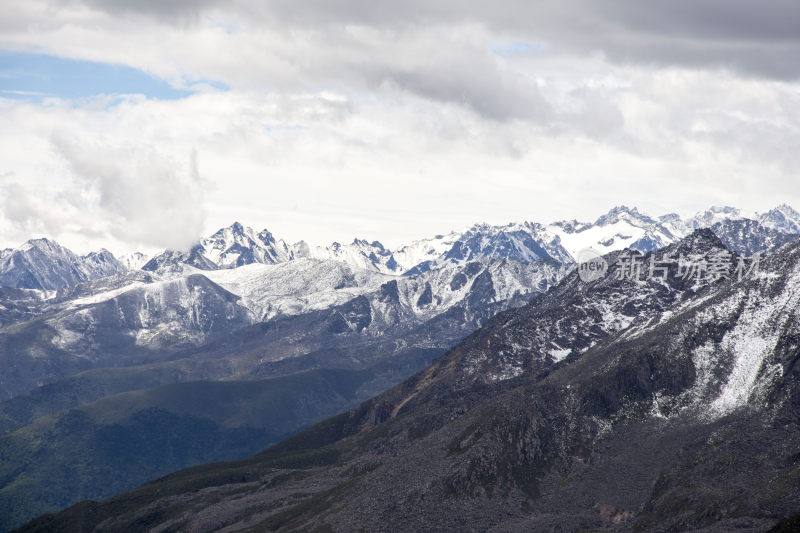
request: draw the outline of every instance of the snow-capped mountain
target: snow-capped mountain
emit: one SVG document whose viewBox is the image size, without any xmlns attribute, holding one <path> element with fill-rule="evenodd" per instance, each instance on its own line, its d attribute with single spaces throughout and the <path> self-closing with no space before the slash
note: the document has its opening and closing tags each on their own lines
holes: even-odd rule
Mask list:
<svg viewBox="0 0 800 533">
<path fill-rule="evenodd" d="M 418 529 L 500 531 L 795 531 L 797 519 L 800 384 L 797 349 L 800 326 L 795 311 L 800 304 L 800 243 L 792 242 L 768 256 L 758 271 L 742 278 L 720 278 L 705 284 L 682 279 L 678 269 L 671 269 L 661 281 L 616 279 L 616 273 L 586 284 L 573 273 L 546 294 L 533 299 L 527 306 L 498 315 L 420 372 L 374 398 L 314 426 L 247 460 L 187 470 L 107 501 L 73 508 L 30 524 L 28 531 L 67 530 L 87 521 L 114 530 L 130 529 L 146 520 L 162 530 L 179 521 L 202 531 L 248 528 L 253 522 L 274 528 L 394 531 L 392 524 L 415 524 Z M 662 253 L 711 258 L 729 253 L 712 231 L 700 228 Z M 605 256 L 611 265 L 625 251 Z"/>
<path fill-rule="evenodd" d="M 290 260 L 293 256 L 287 244 L 281 240 L 276 240 L 267 229 L 257 233 L 251 228 L 236 222 L 230 226 L 219 230 L 209 237 L 203 239 L 187 251 L 168 250 L 150 259 L 141 269 L 164 272 L 168 271 L 179 272 L 184 264 L 202 270 L 216 270 L 222 268 L 232 268 L 252 263 L 273 264 Z"/>
<path fill-rule="evenodd" d="M 0 345 L 13 347 L 14 365 L 22 374 L 10 383 L 0 382 L 0 392 L 19 394 L 32 385 L 24 369 L 37 364 L 37 355 L 49 354 L 57 360 L 47 375 L 33 373 L 37 382 L 44 382 L 70 375 L 74 371 L 108 363 L 106 357 L 113 357 L 117 364 L 130 360 L 169 360 L 173 352 L 226 336 L 250 325 L 279 323 L 285 334 L 278 335 L 269 351 L 269 360 L 298 356 L 323 346 L 332 346 L 335 334 L 354 334 L 346 342 L 361 343 L 373 338 L 391 338 L 443 316 L 440 325 L 424 329 L 419 342 L 426 346 L 441 346 L 463 335 L 497 312 L 524 303 L 534 294 L 546 290 L 568 271 L 565 266 L 551 260 L 528 263 L 486 258 L 414 276 L 392 276 L 365 269 L 356 269 L 341 261 L 304 258 L 270 265 L 257 263 L 229 269 L 201 270 L 186 266 L 186 274 L 134 271 L 75 286 L 52 294 L 6 294 L 3 304 L 18 309 L 0 310 Z M 245 372 L 262 359 L 249 360 L 248 349 L 239 354 L 247 359 L 237 364 L 240 372 Z M 330 323 L 320 330 L 303 325 L 310 319 L 305 314 Z M 23 319 L 36 319 L 20 325 Z"/>
<path fill-rule="evenodd" d="M 552 233 L 559 237 L 561 243 L 575 261 L 581 249 L 591 248 L 602 254 L 626 248 L 630 248 L 645 252 L 663 247 L 679 239 L 683 234 L 676 234 L 658 220 L 641 213 L 637 209 L 624 206 L 618 206 L 601 216 L 593 223 L 586 223 L 575 221 L 562 221 L 551 224 L 546 228 Z"/>
<path fill-rule="evenodd" d="M 545 240 L 541 227 L 529 224 L 510 224 L 506 226 L 493 226 L 486 224 L 477 224 L 467 230 L 454 242 L 450 249 L 446 251 L 436 260 L 415 266 L 417 270 L 440 267 L 446 265 L 462 264 L 482 258 L 501 259 L 522 262 L 531 262 L 543 259 L 549 259 L 557 261 L 563 261 L 569 257 L 558 243 L 551 241 L 549 251 L 544 248 L 540 242 Z"/>
<path fill-rule="evenodd" d="M 124 254 L 119 257 L 119 262 L 123 264 L 128 270 L 139 270 L 149 261 L 150 257 L 140 252 L 137 251 L 125 254 Z"/>
<path fill-rule="evenodd" d="M 267 229 L 257 233 L 251 228 L 236 222 L 229 227 L 221 229 L 210 237 L 205 239 L 200 242 L 206 258 L 221 268 L 231 268 L 253 263 L 272 264 L 287 261 L 292 258 L 289 248 L 285 242 L 277 240 Z"/>
<path fill-rule="evenodd" d="M 198 244 L 186 251 L 180 251 L 168 250 L 151 258 L 141 268 L 142 270 L 156 272 L 163 274 L 169 273 L 177 275 L 182 275 L 186 270 L 186 266 L 201 270 L 216 270 L 220 267 L 215 263 L 206 257 L 206 252 L 202 245 Z"/>
<path fill-rule="evenodd" d="M 416 240 L 404 246 L 393 252 L 393 255 L 397 263 L 407 272 L 413 268 L 426 263 L 432 262 L 438 259 L 451 249 L 460 238 L 460 234 L 456 232 L 452 232 L 442 235 L 436 235 L 431 238 Z"/>
<path fill-rule="evenodd" d="M 746 223 L 741 221 L 749 220 L 741 210 L 733 207 L 712 207 L 687 219 L 673 213 L 654 218 L 626 206 L 617 206 L 592 223 L 573 221 L 556 222 L 546 227 L 549 232 L 559 237 L 561 243 L 574 260 L 581 249 L 591 248 L 602 254 L 626 248 L 647 252 L 660 249 L 686 236 L 696 229 L 710 228 L 727 244 L 733 246 L 732 250 L 748 254 L 770 250 L 794 238 L 799 232 L 794 228 L 800 228 L 800 215 L 788 206 L 781 206 L 764 215 L 759 215 L 757 223 Z"/>
<path fill-rule="evenodd" d="M 735 250 L 748 254 L 771 249 L 791 239 L 788 235 L 800 234 L 800 214 L 787 205 L 781 205 L 764 214 L 753 214 L 755 223 L 727 222 L 748 220 L 740 210 L 732 207 L 713 207 L 684 220 L 675 213 L 655 218 L 625 206 L 617 206 L 593 222 L 559 221 L 547 225 L 534 222 L 511 223 L 499 226 L 477 224 L 463 231 L 415 241 L 394 251 L 375 241 L 356 239 L 349 244 L 334 243 L 327 247 L 311 246 L 303 241 L 289 245 L 266 230 L 258 232 L 237 222 L 201 240 L 187 251 L 168 250 L 149 259 L 137 252 L 118 260 L 106 250 L 80 257 L 47 239 L 32 240 L 19 249 L 0 251 L 0 283 L 6 286 L 34 288 L 61 288 L 127 270 L 141 269 L 177 277 L 198 271 L 213 271 L 251 264 L 278 264 L 304 258 L 344 262 L 353 269 L 391 275 L 414 275 L 433 269 L 462 264 L 482 258 L 501 258 L 523 262 L 547 258 L 566 264 L 574 263 L 581 249 L 590 248 L 601 254 L 628 248 L 645 252 L 665 247 L 698 228 L 710 227 Z"/>
<path fill-rule="evenodd" d="M 800 234 L 800 214 L 791 207 L 785 204 L 781 205 L 763 214 L 759 214 L 756 218 L 761 225 L 775 230 L 782 233 L 796 234 Z"/>
<path fill-rule="evenodd" d="M 800 237 L 797 233 L 783 233 L 772 228 L 767 227 L 755 220 L 744 218 L 739 219 L 727 219 L 716 223 L 710 228 L 721 240 L 729 250 L 748 256 L 758 253 L 770 252 Z"/>
<path fill-rule="evenodd" d="M 377 289 L 384 283 L 395 278 L 370 270 L 353 268 L 348 263 L 327 259 L 302 258 L 271 265 L 256 263 L 236 268 L 205 272 L 204 275 L 222 287 L 241 298 L 241 305 L 247 308 L 260 320 L 268 320 L 280 315 L 295 315 L 315 310 L 325 309 L 343 304 L 357 296 Z"/>
<path fill-rule="evenodd" d="M 111 253 L 104 248 L 97 252 L 93 252 L 81 257 L 84 269 L 88 272 L 87 280 L 98 279 L 118 274 L 129 269 Z"/>
<path fill-rule="evenodd" d="M 318 259 L 327 259 L 344 262 L 355 268 L 396 275 L 402 274 L 406 269 L 396 261 L 391 250 L 387 249 L 378 241 L 371 242 L 361 239 L 355 239 L 352 243 L 344 245 L 336 242 L 326 247 L 311 247 L 303 241 L 296 244 L 293 248 L 296 257 L 310 257 Z"/>
<path fill-rule="evenodd" d="M 677 259 L 668 261 L 664 258 L 697 256 L 709 261 L 716 257 L 725 258 L 729 265 L 737 265 L 736 256 L 732 256 L 717 236 L 708 229 L 703 229 L 650 255 L 659 263 L 668 269 L 667 273 L 651 276 L 642 271 L 638 279 L 632 279 L 624 270 L 624 251 L 616 251 L 604 256 L 610 268 L 604 277 L 591 283 L 583 283 L 575 270 L 552 289 L 522 310 L 509 314 L 501 321 L 496 321 L 493 330 L 493 348 L 503 354 L 502 358 L 486 359 L 483 354 L 484 348 L 479 342 L 473 348 L 465 349 L 459 362 L 460 380 L 499 381 L 536 370 L 539 366 L 560 361 L 569 356 L 577 356 L 606 338 L 636 324 L 642 324 L 670 309 L 684 298 L 694 294 L 716 281 L 709 277 L 696 279 L 680 277 Z M 649 257 L 641 257 L 642 264 L 649 264 Z"/>
<path fill-rule="evenodd" d="M 112 275 L 125 271 L 125 267 L 108 251 L 104 250 L 81 257 L 55 242 L 45 238 L 29 240 L 20 247 L 6 252 L 0 260 L 0 285 L 10 287 L 51 290 L 72 286 L 82 282 Z"/>
<path fill-rule="evenodd" d="M 555 375 L 563 368 L 578 368 L 542 402 L 526 402 L 523 412 L 555 405 L 572 409 L 570 385 L 586 392 L 573 403 L 591 410 L 588 414 L 564 411 L 581 421 L 582 426 L 560 425 L 561 410 L 542 417 L 561 432 L 574 431 L 590 439 L 575 446 L 589 446 L 629 411 L 632 400 L 664 418 L 692 406 L 745 405 L 740 398 L 763 394 L 772 374 L 752 373 L 756 365 L 774 367 L 774 360 L 747 358 L 748 340 L 757 353 L 769 328 L 791 328 L 781 313 L 797 303 L 791 298 L 765 304 L 778 321 L 764 320 L 755 304 L 734 300 L 721 315 L 705 306 L 729 280 L 683 279 L 674 264 L 665 279 L 631 280 L 618 275 L 628 247 L 659 250 L 648 257 L 699 256 L 705 259 L 740 259 L 724 246 L 746 255 L 783 246 L 777 254 L 793 249 L 792 236 L 743 218 L 725 218 L 678 241 L 689 225 L 677 216 L 654 218 L 621 206 L 592 222 L 520 223 L 502 226 L 476 225 L 461 233 L 420 241 L 394 252 L 375 242 L 360 241 L 313 250 L 304 243 L 288 246 L 266 232 L 256 233 L 238 224 L 223 229 L 186 252 L 166 252 L 153 260 L 149 271 L 133 270 L 55 291 L 0 289 L 0 367 L 0 395 L 21 396 L 25 406 L 41 392 L 63 400 L 37 416 L 46 416 L 107 395 L 154 387 L 167 382 L 263 379 L 333 368 L 372 376 L 359 397 L 371 397 L 435 362 L 429 369 L 351 416 L 365 416 L 352 427 L 369 427 L 423 404 L 426 413 L 401 432 L 415 442 L 426 437 L 428 425 L 439 419 L 455 421 L 488 394 Z M 612 265 L 605 279 L 584 284 L 574 270 L 572 255 L 585 246 L 612 251 L 604 257 Z M 446 449 L 454 462 L 452 487 L 471 487 L 469 473 L 461 476 L 457 456 L 472 442 L 462 436 L 474 419 L 422 454 L 404 456 L 405 462 Z M 644 366 L 627 366 L 628 343 L 650 342 L 652 328 L 665 324 L 678 332 L 695 305 L 704 308 L 683 338 L 663 329 L 651 337 L 672 339 L 656 351 L 633 350 Z M 512 462 L 495 472 L 492 461 L 507 459 L 482 446 L 491 461 L 477 461 L 490 475 L 529 468 Z M 690 365 L 684 352 L 699 347 L 708 336 L 722 361 L 718 366 L 700 349 Z M 80 259 L 90 261 L 97 276 L 113 263 L 104 251 Z M 780 293 L 780 267 L 769 268 L 766 299 Z M 752 328 L 724 337 L 739 308 Z M 644 396 L 616 398 L 620 382 L 626 387 L 645 386 Z M 683 380 L 694 366 L 698 385 L 690 389 Z M 449 398 L 456 398 L 457 411 L 441 413 Z M 745 382 L 744 393 L 732 392 L 731 382 Z M 667 384 L 651 396 L 650 382 Z M 423 260 L 408 271 L 403 261 Z M 516 434 L 501 421 L 504 436 Z M 444 356 L 446 350 L 465 338 L 464 342 Z M 504 401 L 487 409 L 504 409 Z M 271 248 L 286 255 L 264 253 Z"/>
<path fill-rule="evenodd" d="M 684 220 L 675 213 L 653 217 L 626 206 L 618 206 L 591 222 L 572 220 L 545 224 L 527 221 L 496 226 L 483 223 L 474 225 L 463 231 L 418 240 L 394 250 L 388 248 L 378 241 L 355 239 L 349 245 L 335 242 L 328 246 L 313 246 L 304 241 L 289 245 L 266 230 L 257 233 L 237 222 L 202 240 L 188 251 L 167 251 L 149 260 L 142 269 L 179 275 L 185 272 L 185 265 L 202 270 L 214 270 L 256 263 L 273 264 L 304 258 L 340 261 L 354 268 L 392 275 L 414 275 L 425 271 L 468 262 L 480 258 L 504 258 L 516 261 L 533 261 L 547 257 L 565 264 L 575 263 L 580 250 L 591 248 L 601 254 L 628 248 L 646 252 L 662 248 L 684 237 L 696 229 L 715 226 L 722 232 L 732 227 L 717 224 L 726 220 L 743 220 L 745 216 L 741 210 L 731 207 L 712 207 Z M 754 215 L 761 225 L 781 233 L 797 233 L 796 228 L 800 228 L 800 214 L 784 204 L 763 215 Z"/>
<path fill-rule="evenodd" d="M 602 252 L 615 252 L 629 247 L 646 251 L 671 247 L 690 224 L 673 215 L 654 218 L 620 205 L 591 223 L 569 220 L 546 225 L 531 222 L 494 226 L 480 223 L 464 231 L 413 243 L 396 253 L 375 242 L 355 240 L 352 244 L 313 249 L 303 242 L 289 246 L 266 231 L 257 233 L 237 223 L 222 229 L 187 251 L 167 251 L 151 259 L 139 270 L 128 270 L 105 249 L 82 258 L 48 240 L 36 240 L 3 255 L 3 284 L 60 290 L 56 293 L 5 293 L 0 304 L 1 335 L 18 335 L 10 329 L 17 321 L 61 313 L 85 317 L 42 323 L 60 333 L 36 348 L 43 353 L 72 353 L 83 358 L 97 350 L 125 344 L 119 335 L 134 339 L 131 349 L 136 353 L 172 346 L 196 345 L 214 337 L 197 329 L 204 319 L 228 329 L 320 312 L 336 314 L 339 307 L 350 309 L 339 314 L 353 318 L 328 326 L 342 332 L 361 323 L 353 332 L 370 338 L 398 334 L 443 316 L 458 317 L 441 330 L 442 338 L 463 334 L 498 311 L 525 303 L 533 294 L 544 291 L 564 276 L 580 250 L 588 246 Z M 710 228 L 731 250 L 745 255 L 772 250 L 796 238 L 747 219 L 723 219 Z M 164 309 L 160 288 L 201 278 L 207 281 L 205 286 L 192 281 L 193 291 L 174 292 L 187 310 L 193 306 L 194 290 L 230 294 L 231 304 L 220 317 L 212 314 L 224 307 L 204 305 L 199 321 L 162 318 L 182 316 L 177 310 Z M 137 307 L 106 316 L 111 301 L 137 301 L 164 320 L 165 329 L 153 329 L 144 318 L 122 327 L 114 321 L 119 317 L 139 316 L 143 311 Z M 552 357 L 559 358 L 568 345 L 579 345 L 575 339 L 546 341 Z M 715 218 L 700 214 L 695 221 L 739 216 L 738 211 L 727 208 L 714 208 Z M 577 328 L 592 335 L 609 328 L 590 322 Z M 607 316 L 612 308 L 587 312 L 588 317 Z M 127 293 L 137 294 L 148 287 L 147 297 L 127 297 Z M 314 342 L 321 342 L 326 330 L 319 330 Z M 791 214 L 785 206 L 779 210 L 787 220 Z M 413 260 L 423 261 L 407 269 Z"/>
<path fill-rule="evenodd" d="M 736 220 L 749 216 L 740 209 L 728 206 L 713 206 L 705 211 L 701 211 L 684 222 L 689 231 L 700 228 L 710 227 L 718 222 L 725 220 Z"/>
<path fill-rule="evenodd" d="M 429 271 L 417 275 L 399 277 L 384 283 L 379 290 L 364 294 L 370 305 L 370 322 L 366 329 L 367 333 L 380 334 L 388 327 L 405 329 L 425 323 L 439 316 L 449 316 L 471 324 L 478 324 L 496 312 L 526 302 L 532 295 L 546 290 L 561 279 L 567 272 L 567 268 L 552 260 L 521 262 L 508 259 L 483 257 L 476 260 Z"/>
</svg>

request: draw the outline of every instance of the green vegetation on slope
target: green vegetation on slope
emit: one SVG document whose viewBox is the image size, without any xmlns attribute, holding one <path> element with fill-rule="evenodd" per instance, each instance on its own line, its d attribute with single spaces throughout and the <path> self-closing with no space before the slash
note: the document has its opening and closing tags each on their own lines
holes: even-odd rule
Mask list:
<svg viewBox="0 0 800 533">
<path fill-rule="evenodd" d="M 345 409 L 352 401 L 359 386 L 373 376 L 371 372 L 328 369 L 268 380 L 181 383 L 119 394 L 52 416 L 41 417 L 24 427 L 0 437 L 0 531 L 12 528 L 42 513 L 54 511 L 86 498 L 103 499 L 170 472 L 195 464 L 246 457 L 315 421 Z"/>
</svg>

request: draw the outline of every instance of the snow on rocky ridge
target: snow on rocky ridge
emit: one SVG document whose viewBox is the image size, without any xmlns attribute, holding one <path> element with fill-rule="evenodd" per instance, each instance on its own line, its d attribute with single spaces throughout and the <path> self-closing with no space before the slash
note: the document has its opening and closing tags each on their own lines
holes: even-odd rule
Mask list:
<svg viewBox="0 0 800 533">
<path fill-rule="evenodd" d="M 351 268 L 391 275 L 408 275 L 465 263 L 481 258 L 500 258 L 522 262 L 550 259 L 565 264 L 573 263 L 582 249 L 591 248 L 602 254 L 630 247 L 645 252 L 667 246 L 701 227 L 713 227 L 718 233 L 729 230 L 741 232 L 741 228 L 721 223 L 728 221 L 753 220 L 752 225 L 773 230 L 773 234 L 749 242 L 740 235 L 725 242 L 741 242 L 745 248 L 775 246 L 788 240 L 782 236 L 800 233 L 800 213 L 785 204 L 762 214 L 746 213 L 731 207 L 713 207 L 685 220 L 675 213 L 653 218 L 633 208 L 619 205 L 593 222 L 559 221 L 548 224 L 521 222 L 498 226 L 477 224 L 463 231 L 418 240 L 392 251 L 379 242 L 356 239 L 349 244 L 334 243 L 327 247 L 311 246 L 303 241 L 291 245 L 266 230 L 258 232 L 237 222 L 201 240 L 189 250 L 164 252 L 150 259 L 139 253 L 129 254 L 118 260 L 106 250 L 80 257 L 46 239 L 33 240 L 14 250 L 3 250 L 0 254 L 0 285 L 24 288 L 56 289 L 128 270 L 142 269 L 174 277 L 198 270 L 209 271 L 235 268 L 250 264 L 277 264 L 300 259 L 332 260 L 347 263 Z"/>
<path fill-rule="evenodd" d="M 662 248 L 684 237 L 696 229 L 718 225 L 722 221 L 752 219 L 756 224 L 783 233 L 800 233 L 800 215 L 789 206 L 783 205 L 763 214 L 747 213 L 732 207 L 712 207 L 685 220 L 675 213 L 655 218 L 625 206 L 617 206 L 593 222 L 559 221 L 548 224 L 521 222 L 504 225 L 475 224 L 463 231 L 418 240 L 392 251 L 378 241 L 355 239 L 349 244 L 334 243 L 327 247 L 311 246 L 303 241 L 290 245 L 265 230 L 257 234 L 253 230 L 238 223 L 220 230 L 211 237 L 203 240 L 192 251 L 194 258 L 187 252 L 167 257 L 160 263 L 154 260 L 148 270 L 159 270 L 181 261 L 201 269 L 230 268 L 250 263 L 276 263 L 304 258 L 342 261 L 357 269 L 364 269 L 390 275 L 413 274 L 457 264 L 463 264 L 481 257 L 502 258 L 521 262 L 550 259 L 566 264 L 573 263 L 582 249 L 591 248 L 602 254 L 627 248 L 646 252 Z M 197 254 L 203 257 L 198 261 Z"/>
</svg>

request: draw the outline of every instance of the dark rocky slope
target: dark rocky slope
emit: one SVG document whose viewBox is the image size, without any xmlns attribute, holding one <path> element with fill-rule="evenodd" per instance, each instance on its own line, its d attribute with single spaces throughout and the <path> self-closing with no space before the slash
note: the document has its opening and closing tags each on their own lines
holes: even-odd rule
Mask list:
<svg viewBox="0 0 800 533">
<path fill-rule="evenodd" d="M 500 314 L 423 372 L 353 410 L 323 422 L 247 460 L 184 470 L 100 503 L 86 502 L 30 523 L 21 531 L 230 530 L 351 530 L 570 531 L 588 528 L 631 531 L 763 531 L 797 511 L 800 496 L 800 323 L 795 311 L 800 303 L 800 245 L 793 243 L 778 250 L 745 279 L 640 281 L 605 279 L 584 285 L 574 276 L 524 308 Z M 677 245 L 688 253 L 709 256 L 724 253 L 714 235 L 702 230 Z M 583 342 L 580 348 L 555 360 L 549 342 Z M 631 320 L 622 325 L 599 312 L 617 309 Z"/>
</svg>

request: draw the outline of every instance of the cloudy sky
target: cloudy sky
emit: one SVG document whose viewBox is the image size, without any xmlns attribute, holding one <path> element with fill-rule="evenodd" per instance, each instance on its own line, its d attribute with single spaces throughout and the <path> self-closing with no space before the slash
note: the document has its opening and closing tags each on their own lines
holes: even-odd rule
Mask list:
<svg viewBox="0 0 800 533">
<path fill-rule="evenodd" d="M 32 236 L 47 235 L 81 252 L 104 246 L 116 252 L 184 247 L 199 236 L 238 220 L 291 241 L 303 238 L 317 244 L 363 237 L 393 245 L 483 221 L 498 223 L 520 220 L 593 219 L 617 204 L 635 205 L 654 216 L 674 211 L 686 216 L 711 205 L 726 204 L 760 212 L 784 202 L 800 206 L 800 3 L 795 0 L 587 0 L 480 2 L 475 1 L 249 0 L 0 0 L 0 246 L 14 246 Z"/>
</svg>

